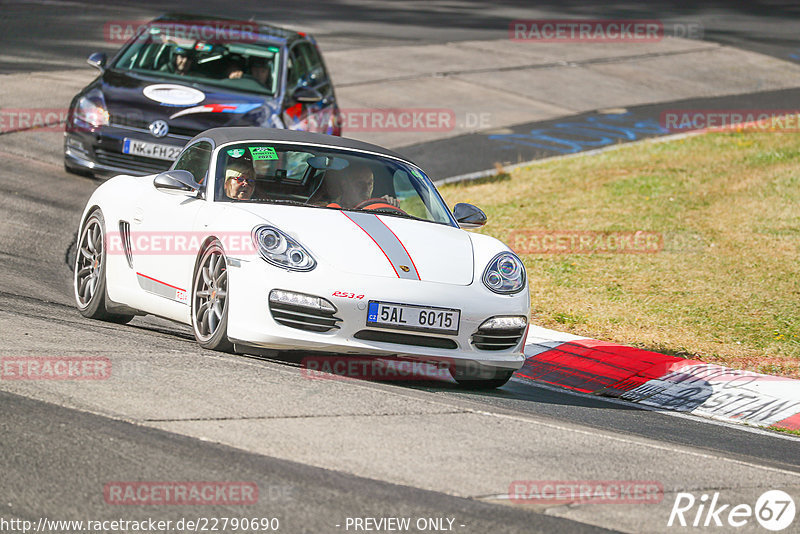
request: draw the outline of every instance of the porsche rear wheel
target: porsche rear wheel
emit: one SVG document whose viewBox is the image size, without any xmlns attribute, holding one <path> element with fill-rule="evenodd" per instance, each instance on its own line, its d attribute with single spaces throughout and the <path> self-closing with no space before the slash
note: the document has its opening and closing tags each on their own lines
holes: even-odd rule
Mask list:
<svg viewBox="0 0 800 534">
<path fill-rule="evenodd" d="M 192 288 L 191 320 L 195 337 L 198 343 L 203 347 L 208 349 L 229 352 L 233 351 L 233 345 L 227 337 L 228 313 L 228 290 L 227 261 L 220 243 L 216 241 L 208 246 L 202 254 L 196 268 Z"/>
<path fill-rule="evenodd" d="M 106 277 L 105 222 L 101 211 L 97 209 L 92 212 L 84 225 L 77 244 L 73 278 L 75 296 L 77 308 L 83 316 L 94 319 L 108 321 L 123 324 L 132 320 L 133 315 L 114 314 L 107 311 L 106 306 Z"/>
</svg>

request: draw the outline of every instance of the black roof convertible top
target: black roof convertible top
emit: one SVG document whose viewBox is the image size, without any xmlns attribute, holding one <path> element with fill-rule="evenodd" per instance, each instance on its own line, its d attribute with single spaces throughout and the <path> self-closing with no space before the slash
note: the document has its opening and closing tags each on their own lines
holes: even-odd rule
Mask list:
<svg viewBox="0 0 800 534">
<path fill-rule="evenodd" d="M 399 159 L 413 163 L 409 159 L 382 147 L 357 140 L 324 134 L 284 129 L 255 127 L 223 127 L 206 130 L 194 137 L 187 145 L 201 138 L 211 138 L 217 146 L 232 142 L 254 140 L 259 140 L 292 143 L 310 143 L 337 148 L 351 149 L 371 152 Z"/>
</svg>

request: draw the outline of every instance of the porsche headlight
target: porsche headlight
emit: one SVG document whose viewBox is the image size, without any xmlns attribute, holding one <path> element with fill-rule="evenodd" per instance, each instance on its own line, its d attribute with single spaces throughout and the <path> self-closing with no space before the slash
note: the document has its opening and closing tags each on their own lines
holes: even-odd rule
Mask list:
<svg viewBox="0 0 800 534">
<path fill-rule="evenodd" d="M 521 260 L 515 254 L 508 252 L 504 252 L 495 256 L 490 262 L 483 275 L 483 281 L 487 288 L 494 292 L 502 294 L 512 294 L 520 291 L 526 286 L 526 275 L 524 266 Z"/>
<path fill-rule="evenodd" d="M 264 259 L 270 263 L 279 267 L 299 271 L 311 271 L 316 265 L 316 261 L 302 245 L 295 240 L 273 226 L 260 226 L 253 230 L 252 237 L 255 245 Z"/>
<path fill-rule="evenodd" d="M 90 125 L 94 127 L 104 126 L 109 124 L 109 114 L 102 93 L 96 90 L 88 93 L 79 99 L 74 110 L 74 117 L 75 121 L 79 121 Z"/>
</svg>

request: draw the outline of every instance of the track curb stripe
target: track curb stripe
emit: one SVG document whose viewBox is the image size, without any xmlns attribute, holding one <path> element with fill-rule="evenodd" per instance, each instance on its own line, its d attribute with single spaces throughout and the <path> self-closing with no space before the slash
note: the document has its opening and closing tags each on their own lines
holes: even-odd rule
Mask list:
<svg viewBox="0 0 800 534">
<path fill-rule="evenodd" d="M 612 343 L 572 336 L 539 328 L 525 346 L 526 361 L 515 377 L 596 395 L 614 397 L 659 409 L 678 411 L 730 422 L 764 427 L 775 426 L 800 430 L 800 380 L 737 370 L 696 360 L 690 360 Z"/>
</svg>

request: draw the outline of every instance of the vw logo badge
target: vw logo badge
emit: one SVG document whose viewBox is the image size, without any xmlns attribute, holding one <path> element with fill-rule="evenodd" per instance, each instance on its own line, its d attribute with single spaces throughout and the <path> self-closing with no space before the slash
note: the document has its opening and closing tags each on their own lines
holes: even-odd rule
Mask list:
<svg viewBox="0 0 800 534">
<path fill-rule="evenodd" d="M 151 134 L 155 137 L 160 138 L 166 136 L 169 130 L 168 124 L 162 120 L 156 120 L 149 125 L 149 130 Z"/>
</svg>

